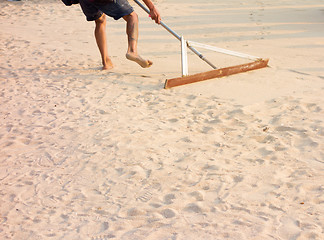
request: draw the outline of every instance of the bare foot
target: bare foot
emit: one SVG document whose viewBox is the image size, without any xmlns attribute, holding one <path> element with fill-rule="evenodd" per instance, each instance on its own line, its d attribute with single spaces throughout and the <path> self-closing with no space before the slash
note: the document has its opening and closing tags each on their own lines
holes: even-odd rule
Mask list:
<svg viewBox="0 0 324 240">
<path fill-rule="evenodd" d="M 109 59 L 111 58 L 107 58 L 105 62 L 103 62 L 103 65 L 102 70 L 109 70 L 113 68 L 114 67 L 112 61 Z"/>
<path fill-rule="evenodd" d="M 142 58 L 137 54 L 133 53 L 127 53 L 126 56 L 127 59 L 133 61 L 137 63 L 143 68 L 147 68 L 152 66 L 153 62 L 149 60 L 146 60 Z"/>
</svg>

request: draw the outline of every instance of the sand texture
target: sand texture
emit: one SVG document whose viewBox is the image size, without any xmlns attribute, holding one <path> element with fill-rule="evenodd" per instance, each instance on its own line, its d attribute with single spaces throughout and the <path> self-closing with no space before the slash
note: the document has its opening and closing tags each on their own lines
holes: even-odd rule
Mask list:
<svg viewBox="0 0 324 240">
<path fill-rule="evenodd" d="M 94 24 L 86 21 L 79 6 L 66 7 L 58 0 L 25 0 L 16 2 L 0 0 L 0 239 L 21 240 L 53 239 L 76 240 L 139 239 L 206 240 L 239 239 L 256 240 L 260 239 L 319 240 L 324 238 L 324 1 L 279 0 L 270 1 L 154 0 L 165 23 L 187 39 L 270 59 L 270 67 L 224 78 L 210 80 L 165 90 L 163 86 L 165 79 L 177 77 L 181 74 L 179 42 L 160 26 L 153 23 L 141 9 L 131 2 L 140 18 L 139 52 L 154 62 L 152 68 L 144 69 L 126 59 L 127 41 L 124 21 L 107 20 L 108 51 L 116 68 L 102 72 L 100 57 L 93 34 Z M 201 49 L 219 68 L 243 63 L 248 61 Z M 189 52 L 189 74 L 206 71 L 211 68 Z"/>
</svg>

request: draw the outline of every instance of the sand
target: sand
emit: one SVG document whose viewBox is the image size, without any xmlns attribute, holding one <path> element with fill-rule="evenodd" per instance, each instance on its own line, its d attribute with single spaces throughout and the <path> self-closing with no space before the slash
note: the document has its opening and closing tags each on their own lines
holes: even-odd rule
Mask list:
<svg viewBox="0 0 324 240">
<path fill-rule="evenodd" d="M 108 19 L 107 30 L 109 52 L 116 68 L 110 71 L 101 71 L 100 58 L 93 35 L 94 24 L 86 22 L 79 6 L 65 7 L 59 0 L 12 2 L 1 0 L 0 5 L 0 184 L 0 239 L 97 239 L 324 239 L 324 196 L 323 191 L 324 171 L 324 4 L 323 0 L 305 1 L 265 1 L 163 0 L 155 1 L 165 23 L 187 39 L 270 59 L 268 68 L 228 77 L 201 82 L 167 90 L 163 89 L 164 80 L 181 75 L 179 42 L 161 27 L 153 23 L 141 9 L 134 6 L 140 17 L 139 52 L 154 62 L 152 68 L 144 69 L 125 58 L 127 41 L 124 22 Z M 242 63 L 246 60 L 202 50 L 219 68 Z M 189 54 L 189 74 L 210 70 L 209 66 L 193 55 Z"/>
</svg>

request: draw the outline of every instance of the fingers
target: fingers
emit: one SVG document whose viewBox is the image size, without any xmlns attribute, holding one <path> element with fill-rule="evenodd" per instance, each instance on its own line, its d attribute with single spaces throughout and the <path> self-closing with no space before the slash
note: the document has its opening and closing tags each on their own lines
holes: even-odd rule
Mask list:
<svg viewBox="0 0 324 240">
<path fill-rule="evenodd" d="M 157 16 L 153 19 L 151 20 L 155 20 L 156 23 L 159 24 L 161 23 L 161 18 L 158 16 Z"/>
<path fill-rule="evenodd" d="M 158 24 L 160 24 L 161 20 L 161 17 L 159 12 L 155 9 L 151 10 L 149 17 L 151 17 L 152 21 L 153 20 Z"/>
<path fill-rule="evenodd" d="M 160 22 L 160 20 L 156 17 L 151 17 L 151 19 L 155 21 L 155 23 L 159 24 Z"/>
<path fill-rule="evenodd" d="M 152 20 L 156 20 L 154 21 L 158 24 L 160 24 L 161 20 L 161 18 L 159 14 L 156 14 L 154 19 Z"/>
<path fill-rule="evenodd" d="M 160 24 L 161 19 L 154 15 L 150 15 L 148 16 L 158 24 Z"/>
</svg>

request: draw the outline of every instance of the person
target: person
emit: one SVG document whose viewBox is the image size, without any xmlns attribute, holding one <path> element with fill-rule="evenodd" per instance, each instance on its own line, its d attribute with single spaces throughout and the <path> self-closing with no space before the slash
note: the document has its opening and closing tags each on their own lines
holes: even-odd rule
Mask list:
<svg viewBox="0 0 324 240">
<path fill-rule="evenodd" d="M 79 0 L 80 5 L 83 12 L 86 17 L 87 21 L 95 21 L 95 30 L 94 32 L 96 41 L 101 55 L 103 70 L 108 70 L 113 68 L 113 64 L 111 60 L 108 55 L 108 51 L 106 37 L 106 15 L 115 19 L 116 20 L 123 18 L 126 22 L 126 31 L 128 38 L 128 46 L 126 56 L 127 59 L 135 62 L 144 68 L 150 67 L 153 63 L 152 61 L 142 58 L 138 53 L 137 47 L 138 37 L 138 16 L 132 7 L 127 0 Z M 160 25 L 161 17 L 159 12 L 151 0 L 142 0 L 145 4 L 150 10 L 150 18 Z"/>
</svg>

